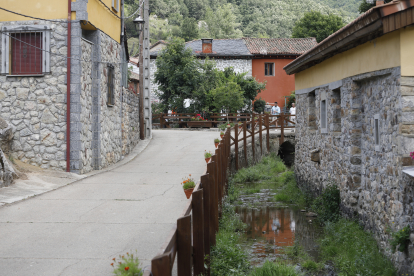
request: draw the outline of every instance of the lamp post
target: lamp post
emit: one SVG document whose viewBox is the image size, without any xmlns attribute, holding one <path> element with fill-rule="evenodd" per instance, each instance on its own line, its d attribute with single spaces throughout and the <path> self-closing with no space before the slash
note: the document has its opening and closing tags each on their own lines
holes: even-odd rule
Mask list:
<svg viewBox="0 0 414 276">
<path fill-rule="evenodd" d="M 140 127 L 139 125 L 140 133 L 140 139 L 143 140 L 145 139 L 144 114 L 144 96 L 143 81 L 144 83 L 143 74 L 143 37 L 141 34 L 142 30 L 142 26 L 143 26 L 145 22 L 141 15 L 139 16 L 133 20 L 136 29 L 138 33 L 139 43 L 139 121 Z"/>
</svg>

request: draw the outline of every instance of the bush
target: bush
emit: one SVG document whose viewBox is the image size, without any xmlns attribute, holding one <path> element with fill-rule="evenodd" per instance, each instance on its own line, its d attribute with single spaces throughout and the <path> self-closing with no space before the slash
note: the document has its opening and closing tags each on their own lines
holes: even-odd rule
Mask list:
<svg viewBox="0 0 414 276">
<path fill-rule="evenodd" d="M 266 261 L 262 267 L 258 267 L 253 270 L 250 274 L 250 276 L 296 276 L 297 274 L 294 267 L 292 266 L 287 265 L 283 263 Z"/>
<path fill-rule="evenodd" d="M 283 172 L 278 180 L 279 184 L 283 186 L 281 188 L 275 196 L 275 200 L 278 201 L 289 203 L 293 203 L 299 206 L 304 206 L 308 203 L 307 202 L 305 195 L 299 188 L 297 185 L 295 178 L 294 172 L 291 171 Z"/>
<path fill-rule="evenodd" d="M 340 217 L 340 190 L 334 183 L 329 183 L 320 196 L 315 199 L 312 208 L 318 215 L 318 217 L 322 222 L 333 221 L 337 221 Z"/>
<path fill-rule="evenodd" d="M 139 259 L 132 254 L 129 254 L 127 251 L 126 255 L 120 255 L 120 261 L 117 262 L 116 258 L 113 258 L 114 263 L 111 264 L 114 268 L 113 274 L 117 276 L 139 276 L 143 275 L 143 271 L 140 267 L 140 264 Z M 113 264 L 116 263 L 116 268 Z"/>
<path fill-rule="evenodd" d="M 410 231 L 410 227 L 408 224 L 407 226 L 400 230 L 396 232 L 392 232 L 391 234 L 392 238 L 390 243 L 394 253 L 396 250 L 398 245 L 398 250 L 401 252 L 406 251 L 404 250 L 408 247 L 409 241 Z"/>
<path fill-rule="evenodd" d="M 255 112 L 258 113 L 263 113 L 265 109 L 266 102 L 261 98 L 260 98 L 254 102 L 253 107 Z"/>
<path fill-rule="evenodd" d="M 391 262 L 383 256 L 380 252 L 376 241 L 371 234 L 366 232 L 355 222 L 344 219 L 340 219 L 336 222 L 327 222 L 324 228 L 325 236 L 319 241 L 322 255 L 326 261 L 332 261 L 337 269 L 339 269 L 341 275 L 348 276 L 367 275 L 375 275 L 388 276 L 395 275 L 395 270 Z"/>
</svg>

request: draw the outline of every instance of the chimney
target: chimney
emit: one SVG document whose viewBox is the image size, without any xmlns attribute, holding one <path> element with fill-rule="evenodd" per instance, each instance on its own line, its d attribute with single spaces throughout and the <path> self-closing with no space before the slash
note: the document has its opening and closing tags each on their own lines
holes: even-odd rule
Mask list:
<svg viewBox="0 0 414 276">
<path fill-rule="evenodd" d="M 209 54 L 213 52 L 212 49 L 212 43 L 213 39 L 201 39 L 202 41 L 202 53 L 207 54 Z"/>
<path fill-rule="evenodd" d="M 384 0 L 376 0 L 376 6 L 384 5 Z"/>
</svg>

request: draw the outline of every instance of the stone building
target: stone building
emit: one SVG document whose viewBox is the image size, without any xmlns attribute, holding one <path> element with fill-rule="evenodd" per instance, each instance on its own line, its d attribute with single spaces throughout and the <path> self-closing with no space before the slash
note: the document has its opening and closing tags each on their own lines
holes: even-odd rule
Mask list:
<svg viewBox="0 0 414 276">
<path fill-rule="evenodd" d="M 266 89 L 261 92 L 258 96 L 271 103 L 278 101 L 280 106 L 284 107 L 284 96 L 288 96 L 294 89 L 294 76 L 289 76 L 283 71 L 283 67 L 302 54 L 317 44 L 315 38 L 277 38 L 273 39 L 261 38 L 243 38 L 239 39 L 205 39 L 186 42 L 186 47 L 192 49 L 194 55 L 199 59 L 203 60 L 207 57 L 214 60 L 218 69 L 223 70 L 229 67 L 233 67 L 236 73 L 247 73 L 247 76 L 253 76 L 259 82 L 267 82 Z M 160 41 L 151 46 L 151 83 L 153 98 L 155 99 L 154 91 L 157 90 L 158 85 L 154 81 L 154 75 L 156 71 L 156 66 L 155 61 L 159 52 L 166 46 L 166 41 Z"/>
<path fill-rule="evenodd" d="M 0 116 L 13 126 L 14 136 L 11 146 L 11 155 L 15 158 L 27 163 L 45 168 L 82 173 L 104 168 L 122 159 L 139 142 L 138 96 L 127 88 L 127 52 L 125 38 L 121 33 L 123 1 L 104 0 L 100 1 L 76 0 L 68 10 L 68 0 L 28 0 L 3 3 L 1 7 L 11 11 L 18 11 L 20 15 L 0 10 L 1 45 L 0 62 L 1 66 L 0 85 Z M 72 21 L 67 21 L 68 13 L 72 15 Z M 70 26 L 71 32 L 67 34 Z"/>
<path fill-rule="evenodd" d="M 414 165 L 409 156 L 414 147 L 414 56 L 411 51 L 414 44 L 414 14 L 413 1 L 406 0 L 376 6 L 311 49 L 285 67 L 287 74 L 295 74 L 297 113 L 295 161 L 295 171 L 299 185 L 316 193 L 320 193 L 328 183 L 333 182 L 339 186 L 341 194 L 341 210 L 348 217 L 357 218 L 366 229 L 372 231 L 381 248 L 391 259 L 398 269 L 400 275 L 414 275 L 414 234 L 411 234 L 409 248 L 404 252 L 391 252 L 389 242 L 391 237 L 386 228 L 391 227 L 396 232 L 409 224 L 414 231 L 414 181 L 409 166 Z"/>
</svg>

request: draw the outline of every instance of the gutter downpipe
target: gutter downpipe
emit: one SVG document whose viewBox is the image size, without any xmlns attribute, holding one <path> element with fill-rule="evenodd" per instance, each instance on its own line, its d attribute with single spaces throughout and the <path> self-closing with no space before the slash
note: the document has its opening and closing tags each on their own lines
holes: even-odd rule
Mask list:
<svg viewBox="0 0 414 276">
<path fill-rule="evenodd" d="M 70 91 L 71 85 L 70 87 L 71 81 L 71 58 L 70 60 L 71 54 L 71 4 L 72 0 L 68 0 L 68 23 L 67 48 L 67 102 L 67 110 L 66 114 L 67 116 L 66 137 L 66 171 L 70 173 Z"/>
</svg>

